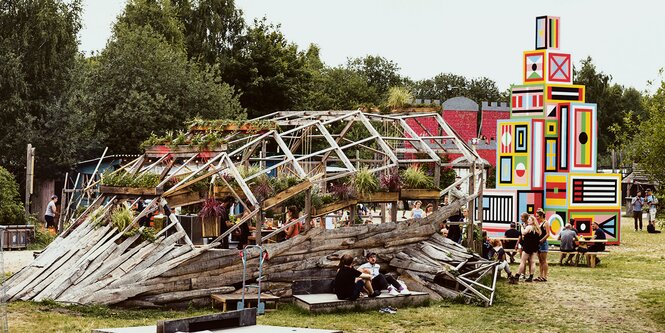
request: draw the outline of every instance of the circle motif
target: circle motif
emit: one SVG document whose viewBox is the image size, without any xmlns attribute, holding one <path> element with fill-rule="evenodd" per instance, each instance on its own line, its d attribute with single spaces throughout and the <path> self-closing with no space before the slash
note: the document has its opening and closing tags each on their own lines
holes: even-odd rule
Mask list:
<svg viewBox="0 0 665 333">
<path fill-rule="evenodd" d="M 582 144 L 586 144 L 588 141 L 588 136 L 586 132 L 583 132 L 579 134 L 579 138 L 578 138 L 580 143 Z"/>
</svg>

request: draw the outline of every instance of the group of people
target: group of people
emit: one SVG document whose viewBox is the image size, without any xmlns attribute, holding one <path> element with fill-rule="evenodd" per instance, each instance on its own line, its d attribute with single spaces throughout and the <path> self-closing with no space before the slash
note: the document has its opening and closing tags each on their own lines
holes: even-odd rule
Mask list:
<svg viewBox="0 0 665 333">
<path fill-rule="evenodd" d="M 638 191 L 636 196 L 632 198 L 631 202 L 632 210 L 633 210 L 634 224 L 635 231 L 638 231 L 638 225 L 639 227 L 639 231 L 643 231 L 643 217 L 644 209 L 647 208 L 648 216 L 648 220 L 647 231 L 650 233 L 660 233 L 660 230 L 657 230 L 655 225 L 658 200 L 652 193 L 651 189 L 647 188 L 646 191 L 646 197 L 642 197 L 641 191 Z"/>
<path fill-rule="evenodd" d="M 511 223 L 510 228 L 504 235 L 508 240 L 504 243 L 497 239 L 487 239 L 483 253 L 489 258 L 495 258 L 499 263 L 499 271 L 503 270 L 508 274 L 509 282 L 514 284 L 518 282 L 523 275 L 525 282 L 535 281 L 540 282 L 547 282 L 549 269 L 547 258 L 549 250 L 549 245 L 548 241 L 550 226 L 543 209 L 539 208 L 533 216 L 525 212 L 520 215 L 521 225 L 521 230 L 517 230 L 515 223 Z M 578 236 L 573 226 L 575 222 L 572 218 L 559 234 L 561 257 L 559 261 L 560 264 L 570 264 L 573 258 L 574 252 L 578 253 L 577 261 L 579 261 L 579 253 L 594 252 L 601 252 L 605 250 L 605 242 L 607 238 L 605 234 L 595 221 L 592 225 L 593 234 L 591 242 L 582 236 Z M 512 275 L 508 261 L 509 257 L 511 263 L 515 261 L 514 256 L 516 252 L 520 253 L 520 261 L 517 273 Z M 536 260 L 539 267 L 538 276 L 534 279 Z M 516 250 L 508 253 L 503 249 L 504 244 L 507 248 Z M 592 242 L 591 246 L 586 244 Z M 526 274 L 528 268 L 529 275 Z"/>
<path fill-rule="evenodd" d="M 349 254 L 345 254 L 341 257 L 338 270 L 334 282 L 334 288 L 337 298 L 341 300 L 355 300 L 364 295 L 368 297 L 376 297 L 380 295 L 382 290 L 387 290 L 390 295 L 394 296 L 411 294 L 406 287 L 390 275 L 385 275 L 380 272 L 380 265 L 377 264 L 377 257 L 376 253 L 371 252 L 366 255 L 367 262 L 359 266 L 357 269 L 353 267 L 354 258 Z"/>
</svg>

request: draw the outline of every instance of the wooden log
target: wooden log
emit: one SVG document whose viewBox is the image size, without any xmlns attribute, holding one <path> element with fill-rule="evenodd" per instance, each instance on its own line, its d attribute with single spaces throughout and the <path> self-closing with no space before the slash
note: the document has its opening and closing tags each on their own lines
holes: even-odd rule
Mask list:
<svg viewBox="0 0 665 333">
<path fill-rule="evenodd" d="M 166 304 L 171 303 L 176 301 L 189 300 L 194 298 L 205 297 L 210 297 L 211 294 L 224 294 L 233 292 L 235 289 L 234 287 L 224 286 L 214 288 L 200 289 L 156 295 L 142 297 L 141 300 L 149 302 L 156 304 Z"/>
<path fill-rule="evenodd" d="M 367 203 L 378 203 L 395 202 L 399 200 L 400 192 L 376 192 L 363 196 L 359 196 L 357 199 L 358 202 Z"/>
<path fill-rule="evenodd" d="M 400 196 L 401 200 L 434 200 L 439 199 L 441 195 L 441 190 L 413 189 L 400 189 Z"/>
</svg>

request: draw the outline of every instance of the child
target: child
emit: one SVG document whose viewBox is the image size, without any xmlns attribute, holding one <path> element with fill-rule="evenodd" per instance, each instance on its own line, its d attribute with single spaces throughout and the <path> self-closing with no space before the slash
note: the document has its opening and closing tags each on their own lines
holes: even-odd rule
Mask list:
<svg viewBox="0 0 665 333">
<path fill-rule="evenodd" d="M 495 260 L 499 262 L 498 269 L 499 275 L 501 270 L 505 270 L 508 275 L 509 282 L 513 284 L 513 279 L 508 262 L 506 259 L 506 254 L 504 249 L 503 249 L 501 241 L 497 239 L 492 239 L 490 242 L 494 252 L 493 256 Z"/>
<path fill-rule="evenodd" d="M 350 254 L 345 254 L 340 258 L 339 268 L 335 277 L 334 286 L 336 295 L 339 300 L 350 300 L 352 301 L 358 299 L 362 290 L 365 289 L 370 297 L 376 297 L 380 292 L 376 293 L 372 290 L 371 281 L 372 276 L 355 269 L 352 266 L 353 262 L 353 258 Z"/>
</svg>

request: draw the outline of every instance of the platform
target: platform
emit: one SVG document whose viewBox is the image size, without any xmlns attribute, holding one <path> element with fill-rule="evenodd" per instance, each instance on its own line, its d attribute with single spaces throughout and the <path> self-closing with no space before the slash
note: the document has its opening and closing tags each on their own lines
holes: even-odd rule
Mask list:
<svg viewBox="0 0 665 333">
<path fill-rule="evenodd" d="M 240 327 L 215 330 L 199 331 L 202 333 L 260 333 L 341 333 L 344 331 L 338 330 L 312 329 L 308 328 L 282 327 L 278 326 L 255 325 Z M 125 328 L 119 328 L 97 329 L 92 331 L 92 333 L 156 333 L 156 326 L 148 326 Z"/>
<path fill-rule="evenodd" d="M 429 301 L 429 294 L 422 292 L 418 292 L 412 291 L 410 295 L 391 296 L 385 290 L 382 294 L 374 298 L 365 297 L 354 301 L 338 300 L 336 295 L 332 293 L 309 294 L 303 295 L 294 295 L 295 304 L 300 307 L 310 312 L 315 313 L 333 312 L 343 310 L 355 310 L 353 309 L 365 310 L 378 309 L 387 306 L 392 306 L 398 308 L 421 305 Z"/>
</svg>

